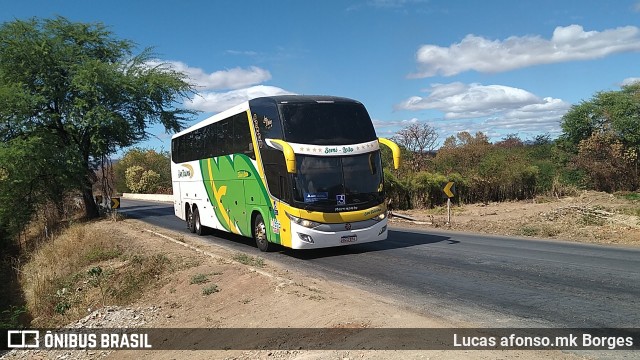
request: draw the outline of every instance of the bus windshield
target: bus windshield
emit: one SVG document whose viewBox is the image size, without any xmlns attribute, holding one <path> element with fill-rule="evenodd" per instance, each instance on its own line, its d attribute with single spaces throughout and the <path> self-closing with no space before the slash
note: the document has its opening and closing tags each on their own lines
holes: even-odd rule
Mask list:
<svg viewBox="0 0 640 360">
<path fill-rule="evenodd" d="M 370 117 L 362 104 L 334 102 L 326 103 L 287 103 L 279 105 L 284 127 L 284 140 L 293 143 L 317 145 L 341 145 L 362 143 L 372 141 L 377 139 Z"/>
<path fill-rule="evenodd" d="M 382 184 L 383 178 L 381 161 L 379 151 L 353 156 L 333 157 L 322 157 L 296 154 L 297 172 L 294 176 L 293 188 L 294 201 L 304 203 L 304 208 L 322 211 L 347 211 L 356 210 L 380 204 L 383 200 Z"/>
</svg>

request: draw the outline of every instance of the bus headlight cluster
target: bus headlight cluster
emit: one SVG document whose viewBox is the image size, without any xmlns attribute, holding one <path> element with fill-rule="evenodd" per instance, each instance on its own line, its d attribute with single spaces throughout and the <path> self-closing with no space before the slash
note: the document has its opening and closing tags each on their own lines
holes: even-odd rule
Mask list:
<svg viewBox="0 0 640 360">
<path fill-rule="evenodd" d="M 384 220 L 387 216 L 387 212 L 386 211 L 382 213 L 373 218 L 373 220 L 375 220 L 379 222 L 380 221 Z"/>
<path fill-rule="evenodd" d="M 314 221 L 299 218 L 289 214 L 286 215 L 295 223 L 301 226 L 308 228 L 314 228 L 322 224 L 319 223 Z"/>
<path fill-rule="evenodd" d="M 310 236 L 306 234 L 298 233 L 299 238 L 304 242 L 308 243 L 313 244 L 314 242 L 311 236 Z"/>
</svg>

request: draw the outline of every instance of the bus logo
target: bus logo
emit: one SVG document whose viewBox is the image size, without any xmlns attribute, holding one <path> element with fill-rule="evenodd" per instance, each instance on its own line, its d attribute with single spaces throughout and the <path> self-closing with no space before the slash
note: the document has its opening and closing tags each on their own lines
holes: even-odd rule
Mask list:
<svg viewBox="0 0 640 360">
<path fill-rule="evenodd" d="M 187 169 L 179 169 L 178 172 L 178 178 L 182 178 L 186 177 L 193 178 L 193 173 L 194 171 L 192 166 L 188 164 L 183 164 L 182 166 Z"/>
<path fill-rule="evenodd" d="M 343 194 L 339 194 L 341 195 L 336 195 L 337 205 L 345 205 L 346 203 L 346 196 Z"/>
</svg>

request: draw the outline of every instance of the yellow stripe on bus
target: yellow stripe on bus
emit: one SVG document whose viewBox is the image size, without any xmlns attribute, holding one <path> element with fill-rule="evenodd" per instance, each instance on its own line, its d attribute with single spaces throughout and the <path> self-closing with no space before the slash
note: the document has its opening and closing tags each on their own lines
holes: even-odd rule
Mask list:
<svg viewBox="0 0 640 360">
<path fill-rule="evenodd" d="M 385 212 L 386 208 L 386 204 L 381 204 L 372 208 L 362 210 L 346 212 L 330 213 L 325 213 L 295 208 L 283 203 L 282 204 L 286 212 L 296 217 L 322 223 L 337 223 L 356 222 L 371 219 Z"/>
<path fill-rule="evenodd" d="M 257 141 L 256 131 L 250 110 L 246 110 L 247 118 L 249 122 L 249 126 L 255 155 L 257 164 L 256 169 L 258 169 L 261 179 L 267 188 L 267 183 L 263 169 L 263 165 L 259 149 L 259 145 Z"/>
</svg>

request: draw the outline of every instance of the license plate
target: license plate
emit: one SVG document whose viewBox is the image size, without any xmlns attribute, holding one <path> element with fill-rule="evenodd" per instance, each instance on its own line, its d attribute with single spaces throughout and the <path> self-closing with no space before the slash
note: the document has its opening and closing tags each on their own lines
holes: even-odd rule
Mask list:
<svg viewBox="0 0 640 360">
<path fill-rule="evenodd" d="M 356 235 L 353 235 L 349 236 L 342 236 L 341 239 L 341 243 L 348 243 L 357 242 L 357 237 Z"/>
</svg>

